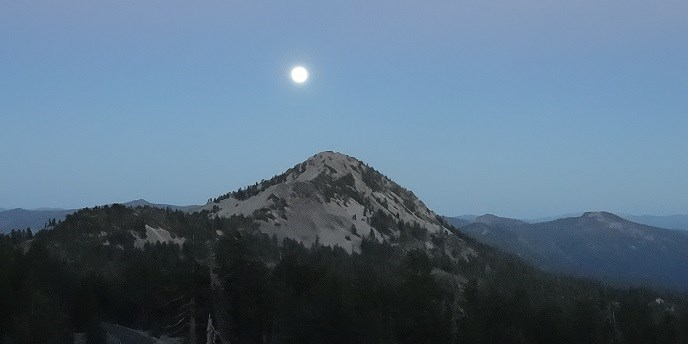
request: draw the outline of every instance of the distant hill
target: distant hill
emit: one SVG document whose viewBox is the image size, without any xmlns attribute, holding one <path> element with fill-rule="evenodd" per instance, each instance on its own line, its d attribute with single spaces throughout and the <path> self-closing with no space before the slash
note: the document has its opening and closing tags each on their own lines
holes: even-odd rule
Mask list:
<svg viewBox="0 0 688 344">
<path fill-rule="evenodd" d="M 588 212 L 578 217 L 571 217 L 537 223 L 532 223 L 489 215 L 478 217 L 475 222 L 459 229 L 465 233 L 482 242 L 492 245 L 519 256 L 543 268 L 583 276 L 599 279 L 619 285 L 636 284 L 650 284 L 664 287 L 688 289 L 688 276 L 685 265 L 688 260 L 688 237 L 684 232 L 659 228 L 633 222 L 608 212 Z"/>
<path fill-rule="evenodd" d="M 520 220 L 508 218 L 501 217 L 491 214 L 488 214 L 477 217 L 473 222 L 482 223 L 490 226 L 501 227 L 512 227 L 519 226 L 527 224 L 526 222 Z"/>
<path fill-rule="evenodd" d="M 675 229 L 688 230 L 688 215 L 644 215 L 622 214 L 617 214 L 621 217 L 627 220 L 641 224 L 656 227 L 670 229 Z M 581 216 L 584 212 L 579 212 L 577 213 L 570 213 L 553 216 L 529 219 L 523 220 L 530 223 L 546 222 L 564 218 Z"/>
<path fill-rule="evenodd" d="M 539 218 L 522 219 L 522 220 L 529 223 L 535 223 L 552 221 L 563 218 L 576 217 L 582 216 L 581 215 L 585 212 L 573 212 L 571 213 L 561 214 L 552 216 L 538 217 Z"/>
<path fill-rule="evenodd" d="M 44 228 L 48 221 L 54 219 L 59 222 L 65 219 L 66 215 L 74 213 L 79 209 L 42 208 L 30 209 L 15 208 L 17 209 L 4 210 L 0 211 L 0 233 L 8 233 L 14 229 L 22 229 L 31 228 L 34 232 Z M 179 210 L 187 212 L 193 212 L 201 207 L 196 205 L 184 206 L 180 206 L 164 204 L 155 204 L 142 199 L 131 201 L 122 204 L 129 207 L 147 206 L 164 209 L 169 208 L 173 210 Z"/>
</svg>

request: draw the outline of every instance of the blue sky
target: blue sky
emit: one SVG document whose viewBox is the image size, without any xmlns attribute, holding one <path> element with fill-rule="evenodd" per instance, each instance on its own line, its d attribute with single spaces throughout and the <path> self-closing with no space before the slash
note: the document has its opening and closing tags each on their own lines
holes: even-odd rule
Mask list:
<svg viewBox="0 0 688 344">
<path fill-rule="evenodd" d="M 196 203 L 278 173 L 322 150 L 336 150 L 362 159 L 419 195 L 430 207 L 443 214 L 492 213 L 518 217 L 532 217 L 587 210 L 659 214 L 688 213 L 688 3 L 684 1 L 558 0 L 277 2 L 237 1 L 0 1 L 0 207 L 81 207 L 140 198 L 175 204 Z M 291 65 L 308 66 L 311 77 L 306 85 L 295 87 L 288 78 Z"/>
</svg>

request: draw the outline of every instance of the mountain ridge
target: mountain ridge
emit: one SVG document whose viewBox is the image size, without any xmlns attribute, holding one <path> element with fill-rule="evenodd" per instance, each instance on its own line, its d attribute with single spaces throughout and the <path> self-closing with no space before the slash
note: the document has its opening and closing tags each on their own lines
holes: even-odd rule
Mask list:
<svg viewBox="0 0 688 344">
<path fill-rule="evenodd" d="M 46 208 L 37 208 L 31 209 L 15 208 L 13 209 L 0 210 L 0 233 L 8 233 L 12 230 L 24 230 L 29 227 L 34 232 L 44 228 L 48 222 L 54 219 L 58 222 L 64 220 L 67 215 L 77 212 L 80 209 Z M 169 208 L 173 210 L 190 211 L 196 210 L 201 207 L 197 205 L 182 206 L 152 203 L 142 199 L 138 199 L 123 203 L 110 203 L 113 204 L 121 204 L 128 207 L 147 206 L 164 209 Z"/>
<path fill-rule="evenodd" d="M 493 216 L 489 221 L 475 221 L 460 228 L 461 231 L 481 242 L 492 245 L 518 256 L 544 269 L 599 279 L 618 285 L 658 285 L 664 287 L 683 289 L 688 288 L 688 279 L 685 275 L 683 262 L 688 261 L 688 252 L 684 252 L 688 244 L 688 236 L 681 231 L 659 228 L 633 222 L 607 211 L 588 211 L 579 216 L 562 218 L 544 222 L 530 223 L 518 220 Z"/>
</svg>

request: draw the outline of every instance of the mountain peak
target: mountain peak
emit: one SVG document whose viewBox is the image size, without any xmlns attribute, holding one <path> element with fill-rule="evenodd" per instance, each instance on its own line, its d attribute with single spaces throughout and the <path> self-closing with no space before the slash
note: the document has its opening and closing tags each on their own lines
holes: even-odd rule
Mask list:
<svg viewBox="0 0 688 344">
<path fill-rule="evenodd" d="M 646 240 L 654 240 L 655 236 L 652 232 L 653 228 L 649 226 L 639 224 L 625 219 L 612 213 L 603 211 L 597 211 L 595 212 L 586 212 L 580 217 L 579 223 L 583 224 L 586 227 L 593 228 L 597 228 L 609 230 L 620 231 L 634 238 Z"/>
<path fill-rule="evenodd" d="M 353 160 L 358 161 L 358 159 L 340 152 L 330 151 L 323 151 L 314 155 L 308 159 L 307 160 L 307 161 L 312 160 L 324 159 L 333 160 Z"/>
<path fill-rule="evenodd" d="M 513 227 L 522 225 L 527 223 L 520 220 L 510 218 L 502 217 L 492 214 L 486 214 L 477 217 L 474 222 L 488 225 L 496 227 Z"/>
<path fill-rule="evenodd" d="M 124 205 L 132 207 L 141 206 L 149 206 L 153 204 L 149 202 L 144 199 L 137 199 L 135 200 L 134 200 L 124 203 Z"/>
<path fill-rule="evenodd" d="M 331 151 L 324 151 L 312 156 L 298 166 L 300 167 L 300 171 L 293 175 L 294 180 L 302 174 L 306 174 L 301 178 L 310 180 L 323 173 L 334 176 L 340 177 L 350 173 L 353 173 L 360 169 L 359 167 L 363 165 L 361 161 L 345 154 Z"/>
<path fill-rule="evenodd" d="M 618 216 L 610 212 L 604 211 L 589 211 L 591 212 L 586 212 L 579 218 L 594 220 L 599 222 L 608 223 L 624 223 L 629 221 Z"/>
<path fill-rule="evenodd" d="M 203 209 L 208 210 L 211 216 L 230 217 L 234 215 L 251 216 L 260 221 L 260 230 L 279 239 L 290 238 L 306 244 L 319 243 L 332 246 L 339 246 L 350 252 L 359 250 L 361 241 L 372 234 L 378 240 L 396 241 L 405 235 L 413 235 L 417 239 L 415 243 L 422 246 L 433 245 L 430 239 L 433 234 L 448 232 L 432 211 L 410 191 L 400 186 L 387 177 L 356 158 L 338 152 L 326 151 L 314 155 L 303 162 L 272 178 L 221 196 L 206 204 Z"/>
</svg>

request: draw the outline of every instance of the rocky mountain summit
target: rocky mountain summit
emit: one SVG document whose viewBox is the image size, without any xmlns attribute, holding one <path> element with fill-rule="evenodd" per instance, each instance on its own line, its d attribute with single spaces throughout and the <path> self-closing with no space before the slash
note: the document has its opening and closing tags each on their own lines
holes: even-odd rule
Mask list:
<svg viewBox="0 0 688 344">
<path fill-rule="evenodd" d="M 400 186 L 384 175 L 357 159 L 343 154 L 328 151 L 316 154 L 305 161 L 272 178 L 218 197 L 209 202 L 202 209 L 221 217 L 241 216 L 252 217 L 260 222 L 260 230 L 270 235 L 276 235 L 279 239 L 291 238 L 308 245 L 317 242 L 324 245 L 339 246 L 350 252 L 359 251 L 362 238 L 374 236 L 378 241 L 409 242 L 405 237 L 412 237 L 430 249 L 434 246 L 432 237 L 450 234 L 446 224 L 410 191 Z"/>
</svg>

